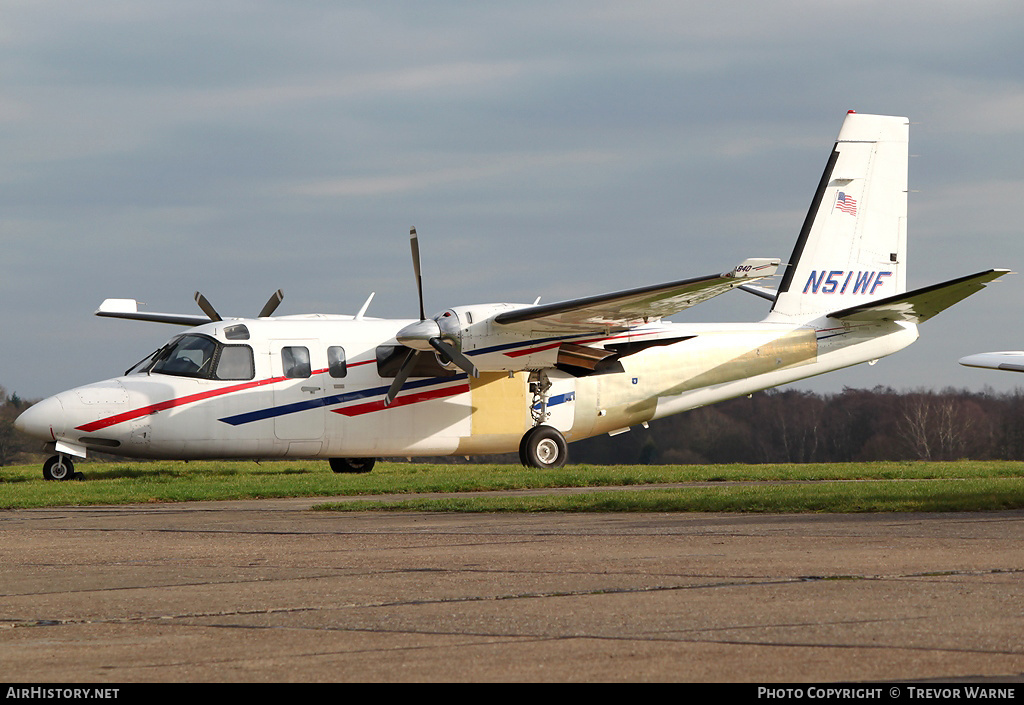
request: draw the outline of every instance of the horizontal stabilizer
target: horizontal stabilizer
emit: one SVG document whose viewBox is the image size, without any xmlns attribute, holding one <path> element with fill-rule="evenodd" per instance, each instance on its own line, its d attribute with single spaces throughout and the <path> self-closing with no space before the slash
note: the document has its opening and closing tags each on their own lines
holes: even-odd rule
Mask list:
<svg viewBox="0 0 1024 705">
<path fill-rule="evenodd" d="M 745 261 L 728 272 L 690 279 L 549 304 L 531 306 L 500 314 L 493 320 L 498 324 L 530 330 L 597 330 L 611 328 L 624 328 L 671 315 L 703 302 L 747 282 L 774 275 L 780 263 L 778 258 L 752 258 Z"/>
<path fill-rule="evenodd" d="M 158 313 L 154 312 L 139 312 L 138 303 L 135 299 L 106 299 L 95 312 L 96 316 L 165 323 L 188 326 L 196 326 L 208 323 L 212 320 L 208 316 L 198 315 Z"/>
<path fill-rule="evenodd" d="M 1005 351 L 999 352 L 980 353 L 966 356 L 960 359 L 959 363 L 964 366 L 1013 371 L 1024 372 L 1024 351 Z"/>
<path fill-rule="evenodd" d="M 1010 271 L 1005 269 L 993 269 L 963 277 L 844 309 L 828 314 L 829 318 L 860 322 L 901 321 L 916 323 L 922 323 L 956 303 L 984 288 L 984 286 Z"/>
<path fill-rule="evenodd" d="M 773 302 L 777 299 L 778 291 L 751 284 L 744 284 L 737 287 L 741 290 L 755 295 Z"/>
<path fill-rule="evenodd" d="M 748 278 L 752 279 L 761 278 L 774 275 L 781 263 L 781 260 L 777 258 L 749 258 L 733 269 L 731 273 L 722 276 L 731 276 L 735 278 Z"/>
</svg>

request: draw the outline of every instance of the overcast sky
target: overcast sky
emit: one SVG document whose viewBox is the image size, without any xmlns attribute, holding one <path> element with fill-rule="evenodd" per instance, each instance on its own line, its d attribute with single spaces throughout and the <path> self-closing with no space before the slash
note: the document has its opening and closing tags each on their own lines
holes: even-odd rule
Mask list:
<svg viewBox="0 0 1024 705">
<path fill-rule="evenodd" d="M 407 240 L 410 225 L 420 233 L 428 314 L 453 305 L 498 301 L 545 302 L 724 271 L 748 256 L 788 257 L 846 110 L 908 116 L 912 120 L 909 286 L 918 287 L 994 267 L 1024 271 L 1020 208 L 1024 187 L 1024 5 L 1018 1 L 744 2 L 434 2 L 2 0 L 0 21 L 0 385 L 31 399 L 118 374 L 181 329 L 170 326 L 93 317 L 104 297 L 137 298 L 154 311 L 198 313 L 192 293 L 201 290 L 223 315 L 254 315 L 277 287 L 286 293 L 279 313 L 352 313 L 376 290 L 369 316 L 413 318 L 419 314 Z M 956 359 L 973 352 L 1024 348 L 1020 311 L 1024 278 L 1017 274 L 977 294 L 923 325 L 918 343 L 888 359 L 792 385 L 824 392 L 854 387 L 1013 389 L 1024 376 L 960 367 Z M 673 320 L 761 320 L 768 302 L 734 291 Z"/>
</svg>

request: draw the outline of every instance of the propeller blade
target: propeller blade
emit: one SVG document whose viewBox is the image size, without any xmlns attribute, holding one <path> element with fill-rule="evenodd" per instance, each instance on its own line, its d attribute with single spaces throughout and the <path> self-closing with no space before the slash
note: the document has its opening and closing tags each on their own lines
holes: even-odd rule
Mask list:
<svg viewBox="0 0 1024 705">
<path fill-rule="evenodd" d="M 223 320 L 221 317 L 209 302 L 200 292 L 195 292 L 195 300 L 203 312 L 214 322 L 218 322 Z"/>
<path fill-rule="evenodd" d="M 283 299 L 283 293 L 281 289 L 278 289 L 271 297 L 263 307 L 258 315 L 259 318 L 268 317 L 272 315 L 282 301 Z"/>
<path fill-rule="evenodd" d="M 456 365 L 472 377 L 476 378 L 479 377 L 479 372 L 475 366 L 468 358 L 455 348 L 441 339 L 436 337 L 428 339 L 428 343 L 445 359 L 449 362 Z"/>
<path fill-rule="evenodd" d="M 410 241 L 414 270 L 417 286 L 419 302 L 420 320 L 426 320 L 425 314 L 422 284 L 418 238 L 415 227 L 410 229 Z"/>
<path fill-rule="evenodd" d="M 402 363 L 388 391 L 385 396 L 385 406 L 389 406 L 393 401 L 409 376 L 416 362 L 416 358 L 418 354 L 418 350 L 410 349 Z"/>
</svg>

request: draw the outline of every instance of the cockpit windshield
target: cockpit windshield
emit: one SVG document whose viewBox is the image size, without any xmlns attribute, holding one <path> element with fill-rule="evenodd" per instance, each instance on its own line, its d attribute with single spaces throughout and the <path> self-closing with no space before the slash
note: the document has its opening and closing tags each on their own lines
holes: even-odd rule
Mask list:
<svg viewBox="0 0 1024 705">
<path fill-rule="evenodd" d="M 193 377 L 209 377 L 217 345 L 215 341 L 204 336 L 186 335 L 178 338 L 156 361 L 150 372 Z"/>
<path fill-rule="evenodd" d="M 254 378 L 254 361 L 252 348 L 247 345 L 225 345 L 205 335 L 187 334 L 172 339 L 168 344 L 128 370 L 126 374 L 147 373 L 221 380 L 248 380 Z"/>
</svg>

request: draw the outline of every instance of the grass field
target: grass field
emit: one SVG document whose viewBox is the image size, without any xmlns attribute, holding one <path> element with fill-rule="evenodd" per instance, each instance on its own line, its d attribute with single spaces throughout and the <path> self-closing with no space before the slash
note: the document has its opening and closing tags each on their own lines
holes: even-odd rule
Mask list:
<svg viewBox="0 0 1024 705">
<path fill-rule="evenodd" d="M 203 462 L 158 462 L 80 463 L 77 469 L 87 475 L 84 481 L 46 482 L 37 465 L 0 468 L 0 509 L 288 497 L 329 497 L 333 499 L 318 508 L 341 511 L 538 512 L 542 511 L 605 512 L 844 512 L 970 511 L 1024 508 L 1024 463 L 988 461 L 686 466 L 611 466 L 577 465 L 544 472 L 512 465 L 434 464 L 379 462 L 372 474 L 343 476 L 329 471 L 326 462 L 307 461 L 245 462 Z M 527 496 L 468 496 L 424 498 L 423 493 L 461 493 L 552 489 Z M 339 501 L 339 496 L 402 495 L 403 499 Z M 614 489 L 569 493 L 553 491 L 557 488 L 604 488 Z"/>
</svg>

